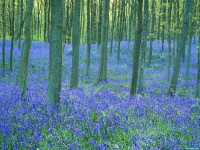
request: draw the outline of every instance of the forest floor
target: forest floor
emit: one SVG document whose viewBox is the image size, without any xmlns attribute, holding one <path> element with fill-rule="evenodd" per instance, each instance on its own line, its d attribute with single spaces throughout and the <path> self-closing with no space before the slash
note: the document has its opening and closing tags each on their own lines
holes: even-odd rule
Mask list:
<svg viewBox="0 0 200 150">
<path fill-rule="evenodd" d="M 200 149 L 200 100 L 194 98 L 197 78 L 197 41 L 192 43 L 192 51 L 189 75 L 189 83 L 187 87 L 185 85 L 185 68 L 186 62 L 182 63 L 176 94 L 173 98 L 166 95 L 170 83 L 167 79 L 167 60 L 168 56 L 167 47 L 167 43 L 165 41 L 164 52 L 161 52 L 161 42 L 154 41 L 153 46 L 153 59 L 151 68 L 145 68 L 145 74 L 144 78 L 145 88 L 143 92 L 134 97 L 130 97 L 130 86 L 132 74 L 132 53 L 127 51 L 128 45 L 126 41 L 121 42 L 121 56 L 120 63 L 117 62 L 117 45 L 115 42 L 112 55 L 108 54 L 108 84 L 96 84 L 98 72 L 99 58 L 99 52 L 96 45 L 92 45 L 91 54 L 91 63 L 90 76 L 85 77 L 86 64 L 81 53 L 79 72 L 79 89 L 69 89 L 71 68 L 71 45 L 66 45 L 64 53 L 61 99 L 61 106 L 57 113 L 52 116 L 52 111 L 48 104 L 46 97 L 48 75 L 49 53 L 48 45 L 43 42 L 33 42 L 30 51 L 28 83 L 28 90 L 26 98 L 26 102 L 21 102 L 20 97 L 19 88 L 16 83 L 17 79 L 17 72 L 19 68 L 20 62 L 21 51 L 16 48 L 14 50 L 14 68 L 13 73 L 9 73 L 9 63 L 10 41 L 6 41 L 6 73 L 5 77 L 0 76 L 0 149 L 35 149 L 37 148 L 48 149 L 113 149 L 182 149 L 193 148 Z M 85 44 L 84 51 L 86 56 L 87 47 Z M 133 42 L 131 42 L 131 48 L 131 52 L 133 48 Z M 0 41 L 0 50 L 2 46 L 2 41 Z M 0 74 L 2 74 L 2 70 L 0 68 Z M 2 69 L 2 60 L 0 66 Z M 1 57 L 3 52 L 0 52 Z"/>
</svg>

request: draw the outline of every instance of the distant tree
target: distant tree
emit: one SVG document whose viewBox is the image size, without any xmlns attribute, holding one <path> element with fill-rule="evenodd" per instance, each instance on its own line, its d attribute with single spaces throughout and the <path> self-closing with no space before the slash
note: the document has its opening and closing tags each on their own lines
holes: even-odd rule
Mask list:
<svg viewBox="0 0 200 150">
<path fill-rule="evenodd" d="M 112 16 L 111 29 L 111 33 L 110 44 L 111 42 L 110 47 L 110 54 L 112 54 L 113 50 L 113 43 L 114 35 L 114 31 L 116 24 L 116 20 L 117 6 L 117 2 L 113 1 L 111 7 L 112 5 Z"/>
<path fill-rule="evenodd" d="M 18 41 L 19 39 L 18 45 L 18 49 L 21 49 L 21 41 L 23 28 L 25 20 L 24 13 L 24 2 L 25 1 L 21 0 L 20 5 L 20 24 L 17 36 Z"/>
<path fill-rule="evenodd" d="M 96 8 L 97 10 L 97 4 L 96 0 L 91 0 L 91 43 L 95 44 L 96 43 L 96 39 L 97 35 L 96 37 L 97 31 L 96 33 L 97 27 L 96 29 L 97 20 L 96 22 L 97 18 L 97 13 Z"/>
<path fill-rule="evenodd" d="M 168 66 L 167 74 L 167 78 L 168 82 L 170 79 L 170 75 L 171 61 L 171 18 L 172 4 L 172 0 L 168 0 L 169 5 L 168 10 L 168 16 L 167 23 L 168 21 L 167 25 L 168 29 L 167 32 L 168 46 Z"/>
<path fill-rule="evenodd" d="M 43 39 L 46 43 L 47 39 L 47 21 L 48 13 L 47 15 L 48 11 L 48 0 L 44 0 L 44 6 L 43 4 L 44 8 L 44 24 L 43 37 L 45 39 Z"/>
<path fill-rule="evenodd" d="M 157 10 L 158 8 L 157 12 L 158 10 L 157 14 L 158 18 L 157 16 L 157 40 L 160 40 L 160 35 L 161 37 L 160 33 L 161 21 L 161 16 L 162 12 L 161 14 L 162 10 L 162 6 L 163 0 L 159 0 L 161 1 L 157 1 Z"/>
<path fill-rule="evenodd" d="M 181 61 L 182 51 L 184 48 L 185 44 L 184 44 L 186 40 L 188 32 L 189 22 L 189 17 L 191 10 L 192 0 L 186 0 L 186 4 L 185 5 L 186 9 L 184 15 L 183 22 L 183 26 L 182 28 L 180 42 L 178 48 L 176 57 L 174 63 L 173 73 L 171 82 L 170 87 L 168 91 L 168 95 L 169 94 L 172 96 L 176 90 L 176 86 L 178 81 L 179 72 L 180 72 Z"/>
<path fill-rule="evenodd" d="M 134 95 L 137 93 L 137 89 L 138 75 L 139 62 L 140 52 L 141 39 L 142 31 L 142 8 L 143 0 L 137 0 L 138 4 L 137 11 L 137 28 L 135 34 L 135 38 L 134 38 L 135 40 L 133 52 L 133 69 L 132 76 L 131 89 L 131 93 L 129 94 Z"/>
<path fill-rule="evenodd" d="M 133 0 L 134 4 L 134 8 L 133 19 L 133 28 L 134 34 L 136 31 L 136 27 L 137 29 L 136 25 L 137 21 L 136 23 L 137 19 L 137 8 L 138 4 L 137 6 L 137 0 Z"/>
<path fill-rule="evenodd" d="M 72 69 L 71 78 L 70 87 L 73 88 L 74 88 L 78 87 L 78 76 L 79 60 L 79 54 L 80 38 L 80 34 L 79 30 L 80 26 L 80 0 L 75 0 L 75 5 L 73 10 L 73 14 L 72 31 L 72 52 L 73 50 L 72 57 Z"/>
<path fill-rule="evenodd" d="M 98 78 L 97 82 L 106 81 L 107 83 L 107 51 L 108 37 L 108 33 L 109 17 L 109 9 L 110 1 L 108 0 L 104 0 L 103 3 L 103 16 L 102 20 L 101 35 L 101 46 L 100 50 L 101 50 L 100 58 L 100 62 L 99 69 Z"/>
<path fill-rule="evenodd" d="M 40 16 L 41 18 L 40 9 L 41 11 L 40 5 L 40 1 L 42 0 L 38 0 L 36 1 L 37 3 L 37 28 L 36 26 L 37 32 L 37 38 L 39 41 L 41 34 L 40 33 L 41 27 Z"/>
<path fill-rule="evenodd" d="M 118 30 L 117 28 L 118 32 L 117 30 L 118 37 L 118 41 L 117 41 L 118 43 L 117 50 L 118 48 L 117 53 L 117 60 L 118 64 L 120 61 L 121 47 L 121 42 L 123 38 L 123 30 L 124 32 L 123 26 L 124 20 L 125 6 L 125 1 L 119 1 L 118 8 Z"/>
<path fill-rule="evenodd" d="M 86 72 L 86 76 L 88 76 L 90 71 L 90 64 L 91 50 L 91 21 L 90 6 L 90 0 L 87 0 L 87 59 Z"/>
<path fill-rule="evenodd" d="M 50 29 L 51 15 L 51 7 L 50 3 L 51 5 L 51 0 L 48 0 L 48 6 L 47 10 L 48 8 L 47 17 L 47 39 L 50 43 Z"/>
<path fill-rule="evenodd" d="M 15 39 L 14 44 L 16 42 L 18 37 L 17 38 L 18 34 L 20 25 L 20 12 L 21 0 L 17 0 L 17 5 L 16 3 L 17 7 L 16 11 L 15 24 L 15 38 L 14 41 Z"/>
<path fill-rule="evenodd" d="M 149 16 L 149 0 L 144 0 L 144 16 L 143 18 L 142 33 L 141 50 L 140 61 L 139 77 L 138 80 L 138 88 L 141 93 L 144 89 L 144 74 L 145 60 L 147 45 L 148 28 L 149 20 L 148 22 Z"/>
<path fill-rule="evenodd" d="M 128 40 L 128 53 L 130 50 L 130 44 L 132 36 L 133 31 L 132 27 L 133 29 L 133 22 L 134 14 L 133 16 L 135 8 L 134 1 L 135 0 L 131 0 L 129 1 L 130 5 L 130 14 L 132 15 L 129 15 L 129 25 Z"/>
<path fill-rule="evenodd" d="M 82 53 L 81 51 L 82 55 L 82 60 L 84 63 L 85 57 L 85 47 L 84 49 L 85 41 L 85 11 L 84 13 L 85 7 L 85 1 L 83 0 L 81 0 L 81 45 Z"/>
<path fill-rule="evenodd" d="M 153 41 L 155 37 L 154 33 L 155 19 L 155 0 L 152 0 L 151 9 L 151 25 L 150 29 L 151 27 L 150 32 L 150 47 L 148 59 L 148 67 L 150 67 L 152 63 L 152 58 L 153 48 L 152 47 Z"/>
<path fill-rule="evenodd" d="M 162 29 L 162 38 L 161 36 L 162 42 L 162 51 L 164 51 L 164 44 L 165 34 L 165 30 L 166 16 L 166 0 L 162 0 L 162 25 L 161 23 Z"/>
<path fill-rule="evenodd" d="M 189 37 L 188 50 L 186 64 L 185 80 L 185 86 L 188 87 L 189 73 L 190 66 L 191 52 L 192 41 L 193 31 L 192 32 L 193 28 L 192 30 L 193 26 L 192 16 L 193 17 L 192 13 L 191 12 L 189 20 Z"/>
<path fill-rule="evenodd" d="M 176 28 L 177 26 L 176 31 L 176 42 L 177 40 L 176 50 L 178 50 L 178 48 L 180 41 L 180 30 L 179 32 L 180 28 L 180 14 L 179 16 L 180 12 L 180 7 L 179 9 L 180 5 L 179 3 L 181 3 L 179 1 L 175 1 L 176 5 L 176 14 L 175 12 L 176 18 Z"/>
<path fill-rule="evenodd" d="M 66 0 L 62 0 L 62 5 L 63 3 L 62 8 L 63 15 L 62 30 L 62 58 L 64 61 L 64 53 L 66 41 L 66 33 L 67 35 L 66 30 L 66 8 L 65 4 Z"/>
<path fill-rule="evenodd" d="M 98 28 L 97 32 L 98 30 L 97 39 L 98 48 L 99 50 L 99 46 L 101 41 L 101 34 L 102 20 L 102 9 L 103 11 L 102 6 L 103 3 L 102 2 L 104 1 L 100 0 L 99 2 L 98 15 Z"/>
<path fill-rule="evenodd" d="M 22 95 L 22 97 L 26 94 L 27 88 L 27 81 L 28 67 L 28 63 L 30 50 L 31 42 L 31 27 L 30 29 L 31 25 L 32 17 L 33 4 L 33 0 L 27 0 L 26 4 L 25 21 L 25 37 L 23 46 L 21 62 L 20 71 L 20 91 Z"/>
<path fill-rule="evenodd" d="M 14 29 L 15 21 L 14 23 L 15 19 L 15 0 L 12 0 L 12 37 L 11 42 L 10 57 L 10 71 L 14 70 L 13 69 L 13 54 L 14 40 L 15 34 Z"/>
<path fill-rule="evenodd" d="M 57 109 L 59 107 L 60 101 L 61 81 L 62 77 L 62 30 L 63 14 L 62 10 L 63 0 L 52 0 L 50 4 L 51 8 L 51 21 L 50 40 L 50 63 L 48 81 L 48 87 L 47 96 L 54 108 L 55 109 Z"/>
<path fill-rule="evenodd" d="M 6 10 L 5 9 L 6 5 L 5 0 L 3 0 L 2 3 L 2 19 L 3 25 L 2 29 L 3 37 L 2 52 L 2 69 L 3 67 L 2 71 L 3 69 L 2 74 L 4 77 L 5 73 L 5 51 L 6 37 Z"/>
</svg>

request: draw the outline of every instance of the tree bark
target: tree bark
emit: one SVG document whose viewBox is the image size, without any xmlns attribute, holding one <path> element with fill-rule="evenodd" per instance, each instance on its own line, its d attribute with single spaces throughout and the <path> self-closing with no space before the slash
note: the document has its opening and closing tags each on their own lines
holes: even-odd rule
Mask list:
<svg viewBox="0 0 200 150">
<path fill-rule="evenodd" d="M 90 71 L 90 62 L 91 48 L 91 22 L 90 24 L 91 20 L 90 22 L 91 17 L 89 16 L 91 16 L 90 13 L 90 0 L 87 0 L 87 59 L 86 72 L 86 76 L 88 76 Z"/>
<path fill-rule="evenodd" d="M 143 0 L 138 0 L 137 15 L 137 27 L 135 35 L 135 40 L 133 52 L 133 69 L 132 76 L 131 89 L 131 93 L 129 93 L 133 96 L 137 94 L 137 90 L 138 74 L 139 63 L 140 51 L 141 40 L 142 30 L 142 6 Z"/>
<path fill-rule="evenodd" d="M 2 3 L 2 16 L 3 28 L 2 29 L 3 37 L 2 52 L 2 74 L 4 77 L 5 73 L 5 51 L 6 37 L 6 14 L 5 9 L 6 3 L 5 5 L 5 0 L 3 0 Z"/>
<path fill-rule="evenodd" d="M 79 60 L 79 54 L 80 38 L 80 34 L 79 30 L 80 26 L 80 0 L 75 0 L 75 6 L 73 11 L 73 15 L 72 32 L 72 51 L 73 49 L 72 58 L 72 66 L 71 81 L 70 86 L 71 88 L 75 88 L 78 87 L 78 76 Z"/>
<path fill-rule="evenodd" d="M 62 69 L 62 25 L 63 19 L 62 4 L 63 6 L 62 0 L 52 0 L 50 6 L 51 4 L 51 21 L 50 40 L 50 64 L 49 68 L 48 85 L 48 89 L 47 94 L 48 98 L 53 106 L 53 108 L 58 108 L 60 103 L 60 93 L 61 89 Z"/>
<path fill-rule="evenodd" d="M 14 40 L 15 34 L 14 29 L 15 25 L 14 27 L 15 23 L 15 0 L 12 0 L 12 37 L 11 42 L 10 57 L 10 70 L 12 73 L 13 69 L 13 54 Z"/>
<path fill-rule="evenodd" d="M 100 63 L 98 77 L 97 83 L 98 82 L 104 81 L 107 82 L 107 51 L 108 37 L 108 33 L 109 17 L 109 0 L 104 0 L 103 3 L 103 16 L 102 20 L 101 35 L 101 46 Z"/>
<path fill-rule="evenodd" d="M 22 97 L 26 94 L 27 88 L 27 82 L 28 66 L 29 57 L 31 42 L 31 28 L 32 16 L 33 4 L 33 0 L 27 0 L 26 4 L 25 21 L 25 38 L 23 46 L 22 56 L 21 60 L 20 75 L 20 91 L 22 95 Z"/>
<path fill-rule="evenodd" d="M 142 29 L 142 34 L 141 49 L 142 55 L 141 53 L 140 62 L 140 68 L 139 72 L 138 87 L 138 88 L 141 93 L 144 89 L 144 76 L 145 60 L 147 46 L 147 42 L 148 28 L 149 20 L 148 22 L 149 17 L 149 13 L 148 8 L 149 8 L 149 4 L 148 0 L 144 0 L 144 15 Z"/>
<path fill-rule="evenodd" d="M 150 67 L 152 63 L 153 48 L 152 47 L 154 38 L 155 38 L 154 32 L 155 20 L 155 0 L 152 0 L 151 9 L 151 22 L 150 37 L 150 47 L 148 61 L 148 67 Z"/>
<path fill-rule="evenodd" d="M 174 63 L 173 74 L 169 90 L 168 91 L 168 95 L 169 93 L 172 97 L 173 96 L 176 90 L 176 86 L 178 81 L 179 71 L 180 73 L 181 59 L 182 51 L 183 51 L 185 44 L 184 44 L 186 40 L 188 32 L 189 22 L 189 17 L 191 10 L 192 0 L 186 0 L 186 6 L 185 4 L 186 9 L 184 15 L 183 25 L 181 35 L 180 42 L 178 48 L 176 57 Z"/>
</svg>

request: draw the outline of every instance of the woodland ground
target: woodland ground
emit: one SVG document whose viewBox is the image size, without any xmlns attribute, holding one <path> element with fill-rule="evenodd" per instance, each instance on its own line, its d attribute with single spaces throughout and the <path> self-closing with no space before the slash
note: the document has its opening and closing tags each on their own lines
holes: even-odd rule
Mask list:
<svg viewBox="0 0 200 150">
<path fill-rule="evenodd" d="M 108 55 L 108 84 L 95 84 L 97 79 L 99 60 L 99 53 L 96 45 L 92 45 L 90 77 L 85 77 L 84 73 L 86 64 L 82 58 L 80 60 L 79 89 L 69 89 L 71 66 L 71 56 L 69 52 L 71 49 L 71 45 L 66 45 L 64 53 L 61 104 L 60 110 L 53 115 L 46 99 L 47 83 L 48 77 L 49 49 L 44 42 L 33 42 L 30 51 L 28 85 L 28 92 L 26 98 L 26 102 L 21 102 L 16 83 L 16 77 L 20 62 L 21 53 L 16 47 L 14 50 L 14 68 L 13 73 L 8 73 L 9 64 L 6 65 L 6 77 L 0 77 L 0 149 L 69 149 L 73 150 L 86 149 L 167 149 L 182 149 L 193 148 L 200 149 L 200 101 L 194 98 L 195 92 L 197 72 L 197 42 L 192 44 L 192 49 L 191 62 L 189 74 L 189 85 L 185 88 L 184 78 L 186 62 L 182 64 L 181 68 L 176 96 L 170 97 L 166 95 L 170 83 L 167 79 L 167 41 L 165 44 L 165 51 L 161 53 L 161 42 L 153 42 L 153 62 L 151 68 L 145 68 L 145 92 L 134 97 L 130 97 L 130 87 L 132 71 L 132 56 L 127 49 L 128 44 L 124 40 L 121 44 L 121 50 L 122 50 L 120 63 L 117 63 L 117 45 L 115 42 L 113 55 Z M 10 41 L 6 41 L 6 62 L 9 62 Z M 131 52 L 133 48 L 133 41 L 131 44 Z M 2 45 L 2 41 L 0 41 L 0 50 Z M 0 61 L 0 69 L 3 65 Z M 85 44 L 85 54 L 87 50 Z M 1 57 L 3 52 L 0 52 Z"/>
</svg>

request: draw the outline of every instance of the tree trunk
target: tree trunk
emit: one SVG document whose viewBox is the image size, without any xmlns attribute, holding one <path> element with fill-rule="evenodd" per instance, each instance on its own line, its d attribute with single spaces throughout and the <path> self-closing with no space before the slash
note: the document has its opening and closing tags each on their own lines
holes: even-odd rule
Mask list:
<svg viewBox="0 0 200 150">
<path fill-rule="evenodd" d="M 5 0 L 3 0 L 2 3 L 2 16 L 3 28 L 2 29 L 3 37 L 2 52 L 2 69 L 3 67 L 2 72 L 3 77 L 5 74 L 5 51 L 6 37 L 6 14 L 5 9 L 6 3 L 5 5 Z"/>
<path fill-rule="evenodd" d="M 186 6 L 185 4 L 186 9 L 184 15 L 183 25 L 181 35 L 180 42 L 178 48 L 177 54 L 174 62 L 173 74 L 169 90 L 168 89 L 168 94 L 172 95 L 171 96 L 175 93 L 176 89 L 177 81 L 178 83 L 178 78 L 180 70 L 181 62 L 181 58 L 182 52 L 184 48 L 185 44 L 184 44 L 186 40 L 188 32 L 189 22 L 189 17 L 191 10 L 192 0 L 186 0 Z"/>
<path fill-rule="evenodd" d="M 85 47 L 84 49 L 85 41 L 85 16 L 84 11 L 85 9 L 84 4 L 85 6 L 84 0 L 81 0 L 81 8 L 82 6 L 81 11 L 81 26 L 82 24 L 81 29 L 81 43 L 82 47 L 81 45 L 82 53 L 81 51 L 82 55 L 82 61 L 84 65 L 85 57 Z"/>
<path fill-rule="evenodd" d="M 142 52 L 141 50 L 142 53 L 140 57 L 140 65 L 139 63 L 140 67 L 139 74 L 138 85 L 138 89 L 141 93 L 144 89 L 144 75 L 145 59 L 147 46 L 147 42 L 148 28 L 148 22 L 149 14 L 148 7 L 149 9 L 149 4 L 148 0 L 144 0 L 144 15 L 142 29 L 142 35 L 141 48 Z"/>
<path fill-rule="evenodd" d="M 167 77 L 168 82 L 170 80 L 170 76 L 171 62 L 171 14 L 172 4 L 172 0 L 168 0 L 169 5 L 168 12 L 168 34 L 167 32 L 168 36 L 168 62 Z"/>
<path fill-rule="evenodd" d="M 133 28 L 132 30 L 133 20 L 133 15 L 132 14 L 134 14 L 134 10 L 135 8 L 134 4 L 134 0 L 129 0 L 132 1 L 131 4 L 130 8 L 131 6 L 130 10 L 131 9 L 131 15 L 129 15 L 129 29 L 128 42 L 128 55 L 130 51 L 130 44 L 132 36 L 133 31 L 132 33 Z"/>
<path fill-rule="evenodd" d="M 150 67 L 152 63 L 152 58 L 153 48 L 152 47 L 153 41 L 155 37 L 154 32 L 155 18 L 155 0 L 152 0 L 151 11 L 151 27 L 150 31 L 151 29 L 150 34 L 150 47 L 148 61 L 148 67 Z"/>
<path fill-rule="evenodd" d="M 162 8 L 161 10 L 162 6 L 162 0 L 158 1 L 160 2 L 159 11 L 158 17 L 157 30 L 157 39 L 159 42 L 160 38 L 160 32 L 161 20 L 161 16 Z"/>
<path fill-rule="evenodd" d="M 133 52 L 133 67 L 132 78 L 131 89 L 131 93 L 129 93 L 133 96 L 136 95 L 137 91 L 137 87 L 138 75 L 139 62 L 140 52 L 141 36 L 142 32 L 142 6 L 143 0 L 138 0 L 137 15 L 137 29 L 135 35 L 135 40 Z"/>
<path fill-rule="evenodd" d="M 49 68 L 48 85 L 48 89 L 47 94 L 48 98 L 53 106 L 53 108 L 58 108 L 60 103 L 60 93 L 61 89 L 62 69 L 62 25 L 63 19 L 62 4 L 63 6 L 62 0 L 52 0 L 50 6 L 51 4 L 51 21 L 50 40 L 50 64 Z"/>
<path fill-rule="evenodd" d="M 87 61 L 86 72 L 86 76 L 88 76 L 90 71 L 90 62 L 91 48 L 91 29 L 90 18 L 91 20 L 90 13 L 90 0 L 87 0 Z"/>
<path fill-rule="evenodd" d="M 80 34 L 79 30 L 80 26 L 80 0 L 75 0 L 75 6 L 73 11 L 73 15 L 72 32 L 72 51 L 73 49 L 72 58 L 72 66 L 71 81 L 70 86 L 71 88 L 75 88 L 78 87 L 78 76 L 79 60 L 79 54 L 80 38 Z"/>
<path fill-rule="evenodd" d="M 116 2 L 112 2 L 113 6 L 112 4 L 112 19 L 111 32 L 110 48 L 110 55 L 112 55 L 113 47 L 113 39 L 115 26 L 116 18 L 117 4 Z"/>
<path fill-rule="evenodd" d="M 20 10 L 20 26 L 18 34 L 17 39 L 19 39 L 18 45 L 18 49 L 21 49 L 21 43 L 22 31 L 25 20 L 24 22 L 24 11 L 23 6 L 24 8 L 24 4 L 23 0 L 21 0 L 20 5 L 21 3 Z"/>
<path fill-rule="evenodd" d="M 163 0 L 162 7 L 162 53 L 164 50 L 164 46 L 165 32 L 165 26 L 166 12 L 166 5 L 165 7 L 166 3 L 166 0 Z"/>
<path fill-rule="evenodd" d="M 27 0 L 26 5 L 25 22 L 25 38 L 23 46 L 22 56 L 21 60 L 20 75 L 20 91 L 22 95 L 22 97 L 26 94 L 27 88 L 27 82 L 28 66 L 29 55 L 31 43 L 31 27 L 30 29 L 31 25 L 32 17 L 33 4 L 33 0 Z"/>
<path fill-rule="evenodd" d="M 98 82 L 104 81 L 107 82 L 107 51 L 108 37 L 108 33 L 109 17 L 109 0 L 104 0 L 103 3 L 103 14 L 101 32 L 101 46 L 100 63 L 98 77 L 97 83 Z"/>
<path fill-rule="evenodd" d="M 15 19 L 14 17 L 15 15 L 15 0 L 12 0 L 12 37 L 11 42 L 10 57 L 10 70 L 12 73 L 13 67 L 13 54 L 14 40 L 15 35 L 14 32 L 15 34 L 14 29 L 15 21 L 14 23 Z"/>
<path fill-rule="evenodd" d="M 187 59 L 186 66 L 185 81 L 185 86 L 188 87 L 189 73 L 190 65 L 191 53 L 192 39 L 192 30 L 193 26 L 192 23 L 193 25 L 192 19 L 192 15 L 190 15 L 189 24 L 189 39 L 188 50 Z"/>
</svg>

